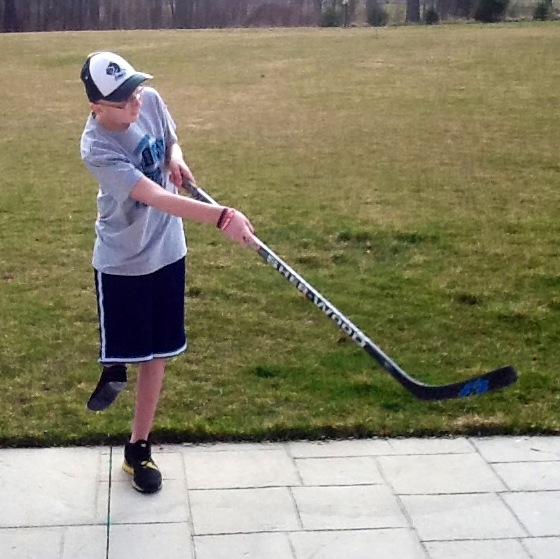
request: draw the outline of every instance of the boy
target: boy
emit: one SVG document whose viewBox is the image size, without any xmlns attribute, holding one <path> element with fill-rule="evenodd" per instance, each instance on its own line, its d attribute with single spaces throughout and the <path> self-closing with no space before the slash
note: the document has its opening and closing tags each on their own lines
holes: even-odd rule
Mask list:
<svg viewBox="0 0 560 559">
<path fill-rule="evenodd" d="M 126 363 L 139 363 L 131 438 L 125 447 L 123 469 L 133 475 L 133 487 L 143 493 L 157 492 L 162 486 L 161 474 L 151 456 L 151 447 L 148 441 L 158 402 L 167 360 L 185 351 L 187 346 L 184 321 L 185 273 L 186 244 L 182 218 L 216 225 L 226 236 L 242 245 L 254 245 L 252 225 L 243 214 L 231 208 L 209 205 L 178 195 L 183 180 L 195 181 L 177 142 L 174 123 L 162 99 L 155 90 L 144 85 L 152 76 L 137 71 L 123 58 L 111 52 L 95 52 L 88 57 L 80 74 L 92 110 L 81 137 L 81 157 L 98 182 L 96 236 L 93 254 L 100 337 L 100 362 L 103 368 L 99 381 L 87 404 L 88 410 L 99 411 L 110 406 L 127 382 Z"/>
</svg>

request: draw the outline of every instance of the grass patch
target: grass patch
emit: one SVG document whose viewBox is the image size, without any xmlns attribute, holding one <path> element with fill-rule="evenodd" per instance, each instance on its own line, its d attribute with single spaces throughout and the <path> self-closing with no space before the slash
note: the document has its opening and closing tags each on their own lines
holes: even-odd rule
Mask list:
<svg viewBox="0 0 560 559">
<path fill-rule="evenodd" d="M 189 225 L 188 304 L 189 353 L 171 362 L 153 436 L 158 440 L 265 439 L 295 437 L 559 432 L 560 381 L 556 372 L 560 356 L 559 255 L 557 125 L 550 111 L 559 101 L 556 53 L 558 24 L 467 25 L 376 29 L 92 32 L 0 35 L 2 76 L 18 75 L 18 90 L 6 88 L 0 111 L 4 133 L 0 138 L 2 175 L 0 194 L 0 384 L 5 403 L 0 412 L 0 445 L 43 445 L 121 441 L 130 428 L 134 380 L 111 411 L 89 416 L 84 405 L 97 379 L 97 328 L 91 259 L 96 186 L 79 159 L 78 141 L 88 111 L 78 75 L 83 58 L 92 50 L 115 49 L 140 69 L 151 72 L 177 123 L 186 155 L 200 183 L 217 199 L 240 208 L 252 218 L 260 237 L 348 316 L 405 369 L 425 382 L 451 382 L 511 362 L 522 373 L 518 384 L 503 392 L 465 401 L 426 404 L 414 400 L 257 256 L 230 244 L 209 227 Z"/>
</svg>

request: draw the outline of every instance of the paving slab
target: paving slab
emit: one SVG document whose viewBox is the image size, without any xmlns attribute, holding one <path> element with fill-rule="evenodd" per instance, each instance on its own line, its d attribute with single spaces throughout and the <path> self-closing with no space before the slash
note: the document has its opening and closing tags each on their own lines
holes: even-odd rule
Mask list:
<svg viewBox="0 0 560 559">
<path fill-rule="evenodd" d="M 241 452 L 234 450 L 189 454 L 185 455 L 185 465 L 189 489 L 214 489 L 251 488 L 281 486 L 291 486 L 301 484 L 294 462 L 284 448 L 269 450 L 248 450 Z"/>
<path fill-rule="evenodd" d="M 542 492 L 527 492 L 511 493 L 503 495 L 503 498 L 510 508 L 532 536 L 538 537 L 543 536 L 560 536 L 560 491 L 544 491 Z"/>
<path fill-rule="evenodd" d="M 527 536 L 527 532 L 508 507 L 498 495 L 490 494 L 447 495 L 409 495 L 401 497 L 403 503 L 422 541 L 439 540 L 445 540 L 515 538 Z"/>
<path fill-rule="evenodd" d="M 280 442 L 275 442 L 265 441 L 263 442 L 246 442 L 232 443 L 220 442 L 198 443 L 185 443 L 178 445 L 161 445 L 157 447 L 167 451 L 177 451 L 178 448 L 184 455 L 212 452 L 220 452 L 224 451 L 231 452 L 233 448 L 237 452 L 263 451 L 272 450 L 285 450 L 288 443 Z"/>
<path fill-rule="evenodd" d="M 107 530 L 105 526 L 95 525 L 97 526 L 70 526 L 6 529 L 0 530 L 0 556 L 5 559 L 97 559 L 106 557 Z"/>
<path fill-rule="evenodd" d="M 301 487 L 293 488 L 294 497 L 304 529 L 308 530 L 337 529 L 390 528 L 407 526 L 407 521 L 396 498 L 389 489 L 383 486 L 346 486 L 344 487 Z"/>
<path fill-rule="evenodd" d="M 560 462 L 552 462 L 536 461 L 538 462 L 504 463 L 493 464 L 493 467 L 495 471 L 503 481 L 510 491 L 516 491 L 560 490 Z"/>
<path fill-rule="evenodd" d="M 164 486 L 158 493 L 145 495 L 131 489 L 130 482 L 113 482 L 111 488 L 110 513 L 110 524 L 134 524 L 187 522 L 189 515 L 186 486 L 184 480 L 171 480 L 164 480 Z M 103 482 L 101 486 L 107 486 Z"/>
<path fill-rule="evenodd" d="M 190 499 L 194 531 L 194 535 L 283 531 L 298 530 L 300 526 L 299 517 L 289 488 L 283 487 L 276 488 L 240 489 L 202 491 L 194 490 L 190 492 Z"/>
<path fill-rule="evenodd" d="M 385 477 L 397 494 L 436 494 L 459 493 L 484 493 L 504 491 L 507 487 L 480 455 L 473 454 L 427 455 L 414 455 L 382 457 L 378 459 Z"/>
<path fill-rule="evenodd" d="M 293 544 L 296 559 L 341 559 L 345 558 L 358 559 L 426 559 L 427 556 L 414 531 L 407 529 L 362 530 L 317 532 L 296 532 L 289 535 Z"/>
<path fill-rule="evenodd" d="M 468 438 L 461 437 L 455 438 L 416 438 L 388 439 L 389 444 L 395 454 L 421 455 L 426 454 L 461 454 L 477 452 Z"/>
<path fill-rule="evenodd" d="M 297 441 L 288 443 L 288 448 L 292 456 L 296 458 L 327 457 L 375 456 L 394 454 L 394 451 L 389 441 L 385 439 L 361 439 L 359 440 L 310 441 Z"/>
<path fill-rule="evenodd" d="M 37 528 L 5 529 L 0 531 L 0 548 L 2 557 L 8 559 L 33 559 L 40 557 L 43 559 L 59 559 L 62 551 L 62 532 L 65 528 L 48 528 L 43 527 Z"/>
<path fill-rule="evenodd" d="M 293 553 L 287 533 L 273 533 L 258 533 L 227 535 L 207 536 L 195 536 L 196 559 L 294 559 Z"/>
<path fill-rule="evenodd" d="M 105 522 L 107 510 L 108 491 L 99 484 L 102 474 L 108 471 L 109 461 L 99 448 L 54 448 L 50 449 L 8 449 L 0 451 L 0 494 L 3 502 L 9 505 L 0 507 L 0 527 L 8 527 L 101 524 Z"/>
<path fill-rule="evenodd" d="M 310 486 L 367 485 L 374 485 L 383 484 L 384 480 L 381 474 L 378 462 L 373 456 L 357 456 L 355 457 L 313 458 L 299 458 L 294 460 L 303 485 Z"/>
<path fill-rule="evenodd" d="M 532 559 L 531 555 L 527 552 L 520 541 L 515 539 L 507 539 L 503 540 L 487 540 L 432 542 L 427 542 L 426 546 L 430 559 L 481 559 L 492 558 L 515 559 Z"/>
<path fill-rule="evenodd" d="M 475 438 L 471 439 L 472 443 L 486 460 L 491 463 L 508 462 L 560 461 L 560 437 L 554 437 L 538 436 L 536 437 L 507 437 Z"/>
<path fill-rule="evenodd" d="M 156 523 L 154 524 L 134 524 L 112 525 L 110 531 L 110 541 L 108 559 L 123 559 L 127 558 L 136 559 L 194 559 L 193 544 L 189 527 L 187 523 Z M 83 557 L 75 555 L 76 559 Z"/>
<path fill-rule="evenodd" d="M 523 544 L 531 554 L 532 559 L 558 559 L 560 556 L 560 537 L 556 538 L 552 537 L 553 538 L 534 538 L 523 540 Z"/>
</svg>

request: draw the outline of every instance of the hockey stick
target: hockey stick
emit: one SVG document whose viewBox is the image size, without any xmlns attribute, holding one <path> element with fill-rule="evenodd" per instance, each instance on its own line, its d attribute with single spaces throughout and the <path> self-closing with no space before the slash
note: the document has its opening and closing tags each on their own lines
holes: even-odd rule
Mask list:
<svg viewBox="0 0 560 559">
<path fill-rule="evenodd" d="M 273 267 L 276 271 L 292 284 L 361 348 L 378 362 L 381 367 L 386 371 L 407 390 L 421 400 L 442 400 L 467 397 L 497 390 L 508 386 L 517 380 L 517 373 L 514 367 L 507 366 L 455 383 L 443 385 L 428 385 L 414 379 L 404 371 L 352 322 L 314 288 L 300 275 L 255 236 L 255 240 L 259 246 L 257 251 L 266 263 Z M 194 199 L 211 204 L 218 203 L 202 189 L 187 181 L 184 186 Z"/>
</svg>

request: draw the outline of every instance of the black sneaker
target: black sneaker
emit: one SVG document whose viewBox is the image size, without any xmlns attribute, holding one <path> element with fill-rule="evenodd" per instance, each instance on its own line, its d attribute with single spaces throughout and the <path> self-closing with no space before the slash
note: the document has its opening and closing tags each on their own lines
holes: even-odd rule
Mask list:
<svg viewBox="0 0 560 559">
<path fill-rule="evenodd" d="M 91 411 L 101 411 L 106 409 L 113 403 L 120 392 L 126 387 L 127 381 L 127 370 L 125 365 L 114 365 L 104 367 L 97 385 L 91 395 L 87 404 L 87 409 Z"/>
<path fill-rule="evenodd" d="M 149 442 L 145 440 L 140 440 L 134 443 L 127 443 L 125 447 L 123 469 L 126 472 L 133 475 L 132 486 L 141 493 L 154 493 L 161 489 L 162 485 L 162 476 L 157 466 L 151 458 L 151 446 Z"/>
</svg>

